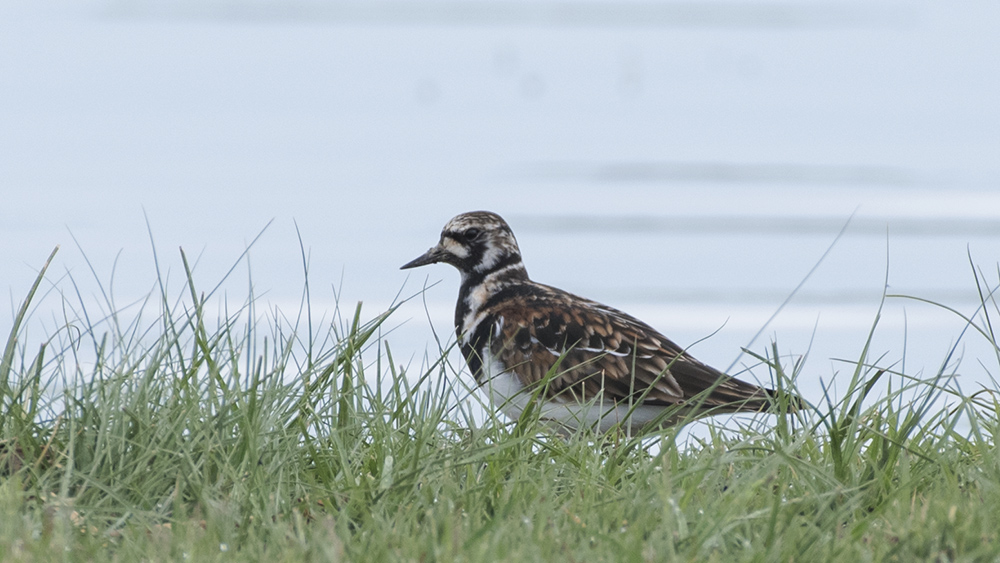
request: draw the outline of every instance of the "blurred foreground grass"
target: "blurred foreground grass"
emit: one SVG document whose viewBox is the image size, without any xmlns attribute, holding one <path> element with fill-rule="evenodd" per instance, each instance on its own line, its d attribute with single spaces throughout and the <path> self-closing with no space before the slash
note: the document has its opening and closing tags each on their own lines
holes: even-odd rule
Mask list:
<svg viewBox="0 0 1000 563">
<path fill-rule="evenodd" d="M 60 327 L 40 342 L 27 342 L 24 326 L 32 303 L 45 283 L 45 268 L 18 311 L 0 365 L 0 554 L 4 561 L 93 560 L 535 561 L 994 560 L 1000 556 L 1000 460 L 996 446 L 1000 409 L 994 390 L 963 395 L 951 379 L 957 364 L 948 357 L 934 376 L 917 380 L 860 352 L 844 394 L 787 417 L 734 418 L 726 425 L 708 424 L 701 439 L 670 429 L 648 437 L 548 437 L 533 420 L 475 422 L 467 402 L 456 399 L 454 378 L 444 353 L 406 371 L 395 362 L 380 329 L 392 310 L 365 322 L 360 305 L 346 317 L 339 312 L 315 334 L 306 287 L 297 317 L 258 311 L 252 291 L 236 309 L 207 314 L 212 295 L 200 294 L 183 253 L 187 285 L 177 296 L 164 287 L 128 315 L 121 314 L 107 294 L 98 319 L 83 304 L 56 291 L 64 312 Z M 996 342 L 990 318 L 1000 312 L 984 284 L 982 310 L 970 321 L 969 336 Z M 783 368 L 773 348 L 760 360 L 777 381 L 793 382 L 802 365 Z M 994 374 L 999 358 L 978 358 Z"/>
</svg>

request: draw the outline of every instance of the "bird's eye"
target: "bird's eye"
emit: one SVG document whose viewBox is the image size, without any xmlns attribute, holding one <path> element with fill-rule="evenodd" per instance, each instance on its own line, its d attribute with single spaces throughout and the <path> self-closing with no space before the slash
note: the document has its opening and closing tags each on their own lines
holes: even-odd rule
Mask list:
<svg viewBox="0 0 1000 563">
<path fill-rule="evenodd" d="M 480 230 L 476 228 L 468 228 L 463 234 L 466 239 L 470 241 L 478 237 L 480 233 Z"/>
</svg>

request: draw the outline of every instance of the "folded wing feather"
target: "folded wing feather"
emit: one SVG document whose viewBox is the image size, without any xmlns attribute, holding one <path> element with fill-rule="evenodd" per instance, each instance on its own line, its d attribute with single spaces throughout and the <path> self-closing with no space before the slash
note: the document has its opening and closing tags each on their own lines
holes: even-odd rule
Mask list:
<svg viewBox="0 0 1000 563">
<path fill-rule="evenodd" d="M 735 379 L 690 357 L 678 346 L 646 324 L 618 310 L 576 297 L 566 300 L 558 289 L 549 292 L 527 296 L 531 306 L 500 306 L 493 312 L 494 328 L 490 349 L 529 389 L 546 380 L 545 398 L 566 401 L 586 401 L 598 397 L 616 402 L 637 401 L 651 405 L 668 405 L 681 403 L 711 389 L 706 397 L 699 397 L 706 409 L 739 403 L 730 410 L 758 410 L 767 405 L 766 390 Z M 571 301 L 590 304 L 585 308 L 570 306 Z M 555 365 L 553 376 L 545 380 Z"/>
</svg>

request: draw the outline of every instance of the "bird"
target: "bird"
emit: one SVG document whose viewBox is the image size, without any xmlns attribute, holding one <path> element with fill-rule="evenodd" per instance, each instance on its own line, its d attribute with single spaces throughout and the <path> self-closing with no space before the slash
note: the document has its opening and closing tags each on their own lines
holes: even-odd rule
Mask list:
<svg viewBox="0 0 1000 563">
<path fill-rule="evenodd" d="M 493 406 L 516 421 L 526 409 L 537 410 L 539 419 L 564 435 L 584 428 L 607 434 L 614 430 L 640 434 L 652 428 L 665 428 L 700 416 L 727 413 L 777 411 L 782 403 L 787 413 L 797 409 L 801 401 L 797 396 L 741 381 L 699 361 L 648 324 L 620 310 L 535 281 L 528 276 L 513 230 L 500 215 L 485 210 L 459 214 L 445 224 L 437 244 L 400 268 L 404 270 L 437 263 L 452 264 L 460 273 L 461 281 L 454 319 L 459 348 L 478 386 L 486 390 Z"/>
</svg>

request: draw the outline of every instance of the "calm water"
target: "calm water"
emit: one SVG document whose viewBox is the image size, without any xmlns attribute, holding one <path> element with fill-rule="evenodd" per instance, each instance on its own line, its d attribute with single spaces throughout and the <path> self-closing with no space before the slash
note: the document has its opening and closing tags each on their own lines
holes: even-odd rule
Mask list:
<svg viewBox="0 0 1000 563">
<path fill-rule="evenodd" d="M 401 273 L 397 267 L 433 245 L 444 222 L 459 211 L 496 210 L 512 223 L 532 277 L 632 312 L 719 368 L 749 362 L 740 352 L 823 255 L 852 215 L 845 232 L 792 301 L 750 347 L 760 354 L 776 338 L 784 355 L 810 355 L 800 383 L 812 401 L 847 359 L 858 359 L 884 291 L 936 299 L 971 315 L 979 302 L 968 255 L 996 286 L 1000 240 L 1000 5 L 990 2 L 732 4 L 707 8 L 666 3 L 618 5 L 587 1 L 579 12 L 559 12 L 559 3 L 420 3 L 388 13 L 370 5 L 311 2 L 148 2 L 32 3 L 10 0 L 0 10 L 0 286 L 12 295 L 3 308 L 12 311 L 53 246 L 62 245 L 51 279 L 69 274 L 96 310 L 99 290 L 84 257 L 123 305 L 148 294 L 157 278 L 146 220 L 163 270 L 175 284 L 182 279 L 178 247 L 199 258 L 196 273 L 205 290 L 215 285 L 254 237 L 273 220 L 249 253 L 252 282 L 263 300 L 290 313 L 297 310 L 303 275 L 296 225 L 309 255 L 314 310 L 330 313 L 337 291 L 344 306 L 363 300 L 370 316 L 428 283 L 426 310 L 438 334 L 449 335 L 458 276 L 445 265 Z M 918 302 L 889 299 L 872 346 L 883 366 L 905 360 L 909 373 L 934 373 L 964 326 L 958 317 Z M 420 358 L 433 343 L 423 304 L 418 299 L 401 308 L 391 337 L 397 359 Z M 961 342 L 963 387 L 992 384 L 980 361 L 997 375 L 996 355 L 974 336 Z M 33 338 L 57 326 L 58 294 L 39 303 Z M 243 264 L 219 293 L 241 301 L 249 282 Z M 7 334 L 11 312 L 0 315 L 0 333 Z M 56 291 L 73 291 L 64 278 Z"/>
</svg>

